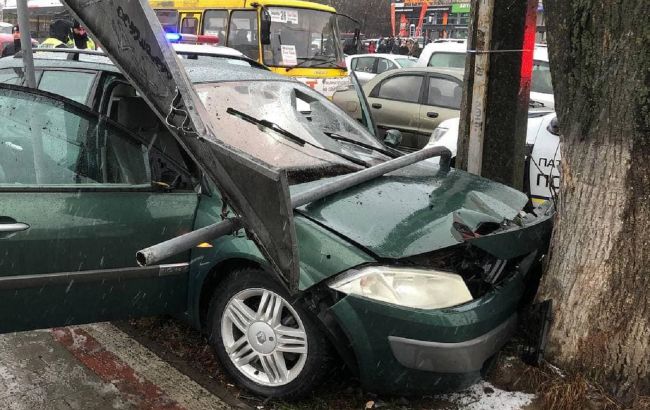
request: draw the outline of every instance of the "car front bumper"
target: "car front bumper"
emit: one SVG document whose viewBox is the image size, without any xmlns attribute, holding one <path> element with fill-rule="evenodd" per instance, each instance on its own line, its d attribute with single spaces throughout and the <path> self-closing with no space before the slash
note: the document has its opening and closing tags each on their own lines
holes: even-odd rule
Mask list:
<svg viewBox="0 0 650 410">
<path fill-rule="evenodd" d="M 405 395 L 410 394 L 455 391 L 466 388 L 480 379 L 482 370 L 489 359 L 496 354 L 509 339 L 516 327 L 519 304 L 525 291 L 524 275 L 517 271 L 491 292 L 467 304 L 453 308 L 434 310 L 421 310 L 390 305 L 355 296 L 346 296 L 330 309 L 345 334 L 356 357 L 362 384 L 365 389 L 373 392 Z"/>
<path fill-rule="evenodd" d="M 394 356 L 399 363 L 406 368 L 411 369 L 442 373 L 464 373 L 479 372 L 487 360 L 498 352 L 514 333 L 517 325 L 517 315 L 515 314 L 500 325 L 487 333 L 471 340 L 454 343 L 433 342 L 416 340 L 393 336 L 388 337 L 390 346 Z"/>
</svg>

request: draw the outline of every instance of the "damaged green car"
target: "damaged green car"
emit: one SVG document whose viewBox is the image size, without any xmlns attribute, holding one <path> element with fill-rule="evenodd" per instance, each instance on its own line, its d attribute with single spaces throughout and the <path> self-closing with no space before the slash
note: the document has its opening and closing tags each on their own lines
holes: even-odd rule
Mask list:
<svg viewBox="0 0 650 410">
<path fill-rule="evenodd" d="M 60 80 L 66 73 L 87 79 L 83 94 L 74 99 L 24 87 L 19 59 L 0 59 L 0 74 L 15 85 L 0 85 L 0 333 L 164 314 L 177 316 L 205 333 L 229 375 L 240 384 L 258 395 L 289 398 L 306 394 L 322 381 L 334 363 L 343 363 L 360 378 L 365 390 L 402 394 L 456 390 L 474 383 L 490 360 L 510 338 L 517 324 L 518 313 L 537 284 L 540 261 L 546 252 L 553 223 L 550 209 L 528 209 L 526 195 L 494 182 L 424 160 L 294 208 L 291 216 L 295 229 L 298 276 L 295 283 L 280 274 L 248 228 L 197 245 L 154 266 L 139 267 L 134 257 L 139 250 L 233 217 L 236 213 L 221 187 L 180 142 L 168 112 L 160 112 L 152 101 L 164 85 L 153 82 L 137 89 L 112 63 L 36 58 L 38 87 L 53 71 Z M 262 70 L 200 61 L 184 61 L 184 73 L 205 110 L 200 116 L 229 148 L 287 172 L 292 198 L 402 157 L 321 95 L 301 83 Z M 148 58 L 158 52 L 150 44 L 135 70 L 154 69 Z M 234 182 L 241 187 L 256 183 L 232 173 Z M 99 40 L 111 50 L 111 37 Z M 87 7 L 110 7 L 109 1 Z"/>
</svg>

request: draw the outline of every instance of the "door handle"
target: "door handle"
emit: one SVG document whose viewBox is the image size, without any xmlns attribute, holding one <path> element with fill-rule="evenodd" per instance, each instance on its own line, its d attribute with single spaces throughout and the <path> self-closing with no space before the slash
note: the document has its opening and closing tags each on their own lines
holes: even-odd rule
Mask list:
<svg viewBox="0 0 650 410">
<path fill-rule="evenodd" d="M 427 117 L 431 118 L 435 118 L 434 119 L 439 117 L 439 113 L 435 112 L 427 112 Z"/>
<path fill-rule="evenodd" d="M 0 224 L 0 233 L 13 233 L 25 231 L 29 229 L 31 227 L 27 224 L 23 223 L 8 223 L 6 224 Z"/>
<path fill-rule="evenodd" d="M 382 107 L 382 104 L 377 103 L 373 103 L 372 106 L 372 108 L 379 109 L 383 108 Z"/>
</svg>

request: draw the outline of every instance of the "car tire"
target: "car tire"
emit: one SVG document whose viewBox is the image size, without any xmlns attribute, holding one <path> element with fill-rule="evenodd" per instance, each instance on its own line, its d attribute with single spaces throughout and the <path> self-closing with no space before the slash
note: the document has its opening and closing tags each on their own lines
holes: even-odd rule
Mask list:
<svg viewBox="0 0 650 410">
<path fill-rule="evenodd" d="M 289 293 L 269 273 L 259 269 L 242 269 L 234 272 L 222 281 L 223 286 L 217 288 L 211 300 L 207 319 L 209 340 L 226 372 L 241 386 L 258 395 L 266 397 L 289 399 L 299 398 L 312 391 L 329 372 L 332 358 L 329 343 L 311 315 L 300 304 L 292 303 Z"/>
</svg>

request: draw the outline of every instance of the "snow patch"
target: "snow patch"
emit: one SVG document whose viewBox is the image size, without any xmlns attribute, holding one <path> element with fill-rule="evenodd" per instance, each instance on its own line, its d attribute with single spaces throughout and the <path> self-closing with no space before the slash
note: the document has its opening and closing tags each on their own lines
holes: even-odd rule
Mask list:
<svg viewBox="0 0 650 410">
<path fill-rule="evenodd" d="M 485 410 L 489 409 L 502 410 L 519 410 L 530 404 L 536 395 L 519 392 L 510 392 L 498 389 L 486 381 L 482 381 L 472 386 L 467 390 L 457 393 L 442 395 L 441 398 L 448 400 L 454 403 L 464 410 Z"/>
</svg>

